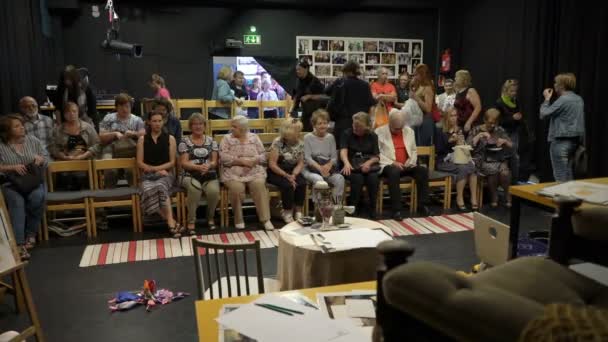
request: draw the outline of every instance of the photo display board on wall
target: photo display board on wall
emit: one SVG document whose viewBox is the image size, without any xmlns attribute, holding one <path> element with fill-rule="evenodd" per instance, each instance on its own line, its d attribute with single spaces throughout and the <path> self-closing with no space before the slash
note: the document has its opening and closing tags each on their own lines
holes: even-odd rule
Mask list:
<svg viewBox="0 0 608 342">
<path fill-rule="evenodd" d="M 327 84 L 342 76 L 341 67 L 349 60 L 355 60 L 360 64 L 362 76 L 368 80 L 376 78 L 380 67 L 388 68 L 389 79 L 396 79 L 398 75 L 405 72 L 412 73 L 415 67 L 423 61 L 423 40 L 417 39 L 360 38 L 346 37 L 296 36 L 296 51 L 298 60 L 308 62 L 314 75 Z"/>
</svg>

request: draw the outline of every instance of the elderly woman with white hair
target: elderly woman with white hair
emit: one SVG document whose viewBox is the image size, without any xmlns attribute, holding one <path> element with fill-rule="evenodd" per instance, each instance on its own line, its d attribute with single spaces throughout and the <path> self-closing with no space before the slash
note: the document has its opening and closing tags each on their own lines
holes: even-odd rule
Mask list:
<svg viewBox="0 0 608 342">
<path fill-rule="evenodd" d="M 220 144 L 220 160 L 223 167 L 221 174 L 221 179 L 228 189 L 229 199 L 234 212 L 235 228 L 240 229 L 245 228 L 242 210 L 242 200 L 245 194 L 245 189 L 247 186 L 255 204 L 260 222 L 264 224 L 265 230 L 273 230 L 274 228 L 270 220 L 269 198 L 266 186 L 266 170 L 263 165 L 266 161 L 266 154 L 262 142 L 256 134 L 249 132 L 248 120 L 245 116 L 237 115 L 231 120 L 231 133 L 224 136 Z"/>
<path fill-rule="evenodd" d="M 417 166 L 417 152 L 414 131 L 409 127 L 405 125 L 405 119 L 403 114 L 399 111 L 391 111 L 389 114 L 389 124 L 376 129 L 375 133 L 377 134 L 379 147 L 381 172 L 383 176 L 387 178 L 386 182 L 389 188 L 392 215 L 394 219 L 401 220 L 402 214 L 401 191 L 399 187 L 401 177 L 406 176 L 412 177 L 416 181 L 416 186 L 419 214 L 427 216 L 429 212 L 425 205 L 428 201 L 428 171 L 425 167 Z"/>
<path fill-rule="evenodd" d="M 257 99 L 259 101 L 278 101 L 278 97 L 275 91 L 270 88 L 270 80 L 264 79 L 261 85 L 261 90 L 258 94 Z M 263 110 L 264 111 L 263 118 L 277 118 L 277 114 L 278 112 L 277 107 L 264 107 Z"/>
<path fill-rule="evenodd" d="M 283 208 L 282 216 L 284 221 L 287 223 L 293 222 L 294 218 L 293 213 L 295 203 L 295 219 L 299 219 L 302 215 L 302 209 L 304 201 L 306 188 L 306 181 L 301 173 L 304 166 L 304 145 L 300 135 L 303 125 L 299 119 L 288 118 L 283 120 L 280 129 L 280 136 L 273 141 L 270 151 L 267 182 L 276 186 L 280 189 Z"/>
</svg>

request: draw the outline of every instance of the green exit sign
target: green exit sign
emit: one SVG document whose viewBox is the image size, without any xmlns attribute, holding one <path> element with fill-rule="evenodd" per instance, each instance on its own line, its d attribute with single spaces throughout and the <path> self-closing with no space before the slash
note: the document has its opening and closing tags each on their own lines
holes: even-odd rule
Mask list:
<svg viewBox="0 0 608 342">
<path fill-rule="evenodd" d="M 244 40 L 243 40 L 245 45 L 261 45 L 261 35 L 244 35 Z"/>
</svg>

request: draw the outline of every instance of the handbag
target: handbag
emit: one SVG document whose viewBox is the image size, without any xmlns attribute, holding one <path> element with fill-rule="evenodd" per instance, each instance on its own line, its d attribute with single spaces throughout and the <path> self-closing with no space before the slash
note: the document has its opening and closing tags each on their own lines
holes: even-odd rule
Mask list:
<svg viewBox="0 0 608 342">
<path fill-rule="evenodd" d="M 136 148 L 137 144 L 136 141 L 130 138 L 122 139 L 115 141 L 112 145 L 112 158 L 134 158 L 136 155 Z"/>
<path fill-rule="evenodd" d="M 359 152 L 358 152 L 352 157 L 351 164 L 353 168 L 352 172 L 361 172 L 361 169 L 362 165 L 370 159 L 370 157 Z M 379 172 L 380 170 L 380 165 L 378 161 L 370 166 L 369 173 Z"/>
<path fill-rule="evenodd" d="M 27 166 L 27 172 L 25 175 L 21 175 L 15 172 L 7 173 L 6 175 L 11 187 L 24 196 L 29 194 L 39 186 L 44 180 L 43 172 L 43 168 L 32 163 Z"/>
</svg>

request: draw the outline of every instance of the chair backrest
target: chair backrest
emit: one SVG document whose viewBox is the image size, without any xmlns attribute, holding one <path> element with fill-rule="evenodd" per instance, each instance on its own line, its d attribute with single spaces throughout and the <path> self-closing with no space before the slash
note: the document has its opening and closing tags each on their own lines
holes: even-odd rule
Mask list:
<svg viewBox="0 0 608 342">
<path fill-rule="evenodd" d="M 130 170 L 131 172 L 132 181 L 131 185 L 136 187 L 138 178 L 137 165 L 135 158 L 117 158 L 115 159 L 111 159 L 93 160 L 93 177 L 94 189 L 104 189 L 104 179 L 103 174 L 105 170 L 112 170 L 119 169 Z"/>
<path fill-rule="evenodd" d="M 284 109 L 285 115 L 285 117 L 290 117 L 289 108 L 290 110 L 290 101 L 286 100 L 281 100 L 277 101 L 258 101 L 260 104 L 260 112 L 259 117 L 263 119 L 264 117 L 264 113 L 263 108 L 268 107 L 277 107 L 281 109 Z"/>
<path fill-rule="evenodd" d="M 427 166 L 429 171 L 434 171 L 435 169 L 435 146 L 418 146 L 417 149 L 417 153 L 418 157 L 428 157 L 428 164 Z"/>
<path fill-rule="evenodd" d="M 175 111 L 176 115 L 179 120 L 186 120 L 186 123 L 191 114 L 197 112 L 202 113 L 204 116 L 205 112 L 205 101 L 202 99 L 180 99 L 176 100 L 176 104 L 177 103 Z M 183 124 L 182 127 L 183 130 Z"/>
<path fill-rule="evenodd" d="M 211 136 L 215 136 L 215 132 L 221 131 L 219 132 L 225 132 L 230 131 L 231 127 L 231 121 L 233 120 L 226 120 L 220 119 L 218 120 L 210 120 L 208 121 L 207 134 Z"/>
<path fill-rule="evenodd" d="M 230 117 L 234 116 L 235 109 L 233 105 L 234 104 L 226 104 L 216 100 L 208 100 L 206 101 L 205 102 L 205 112 L 202 114 L 206 116 L 204 117 L 210 118 L 209 113 L 210 109 L 215 108 L 225 108 L 229 109 L 230 113 Z"/>
<path fill-rule="evenodd" d="M 251 266 L 247 256 L 249 251 L 253 251 L 255 255 L 254 262 L 256 266 L 258 294 L 265 293 L 261 260 L 260 244 L 259 239 L 252 243 L 244 244 L 220 244 L 203 241 L 196 239 L 192 239 L 192 248 L 196 270 L 198 293 L 198 298 L 202 300 L 206 289 L 209 288 L 209 299 L 220 298 L 224 297 L 224 293 L 227 291 L 229 297 L 256 294 L 251 292 L 252 288 L 249 278 Z M 222 289 L 222 276 L 226 279 L 226 289 Z M 236 281 L 236 293 L 233 294 L 232 281 Z M 217 293 L 214 291 L 213 280 L 217 281 Z M 242 291 L 241 283 L 243 280 L 245 287 L 245 291 Z M 242 256 L 240 263 L 239 256 Z"/>
<path fill-rule="evenodd" d="M 90 160 L 77 160 L 73 161 L 53 161 L 48 164 L 47 171 L 47 181 L 49 192 L 54 191 L 54 177 L 53 177 L 55 173 L 64 172 L 68 173 L 73 172 L 86 172 L 89 185 L 89 189 L 93 189 L 93 180 L 92 169 Z"/>
</svg>

